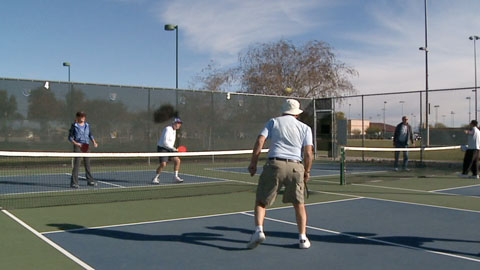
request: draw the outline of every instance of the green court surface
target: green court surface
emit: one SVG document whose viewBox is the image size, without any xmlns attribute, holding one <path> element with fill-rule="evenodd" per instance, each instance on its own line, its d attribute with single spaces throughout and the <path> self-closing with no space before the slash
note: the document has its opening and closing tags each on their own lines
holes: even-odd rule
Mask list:
<svg viewBox="0 0 480 270">
<path fill-rule="evenodd" d="M 255 194 L 254 189 L 258 176 L 252 177 L 237 173 L 221 171 L 201 170 L 200 175 L 247 182 L 253 187 L 246 190 L 239 190 L 230 193 L 192 194 L 192 196 L 172 197 L 165 196 L 160 198 L 103 203 L 97 203 L 5 210 L 0 215 L 0 224 L 2 231 L 0 238 L 0 269 L 84 269 L 69 258 L 52 247 L 43 240 L 6 215 L 8 211 L 40 233 L 72 229 L 80 227 L 95 227 L 184 218 L 248 211 L 253 209 Z M 306 203 L 327 202 L 355 198 L 369 198 L 443 207 L 447 208 L 480 211 L 480 196 L 469 196 L 458 194 L 448 194 L 442 191 L 449 188 L 475 186 L 480 185 L 480 181 L 475 179 L 461 179 L 456 177 L 455 170 L 437 172 L 414 168 L 411 172 L 393 172 L 385 173 L 367 172 L 362 181 L 353 181 L 346 185 L 339 185 L 339 175 L 313 177 L 309 183 L 310 195 Z M 287 206 L 279 198 L 272 208 Z M 158 189 L 157 192 L 168 192 L 168 189 Z M 192 172 L 199 172 L 198 168 L 192 168 Z M 327 162 L 318 161 L 319 166 Z M 109 250 L 104 251 L 107 255 Z"/>
</svg>

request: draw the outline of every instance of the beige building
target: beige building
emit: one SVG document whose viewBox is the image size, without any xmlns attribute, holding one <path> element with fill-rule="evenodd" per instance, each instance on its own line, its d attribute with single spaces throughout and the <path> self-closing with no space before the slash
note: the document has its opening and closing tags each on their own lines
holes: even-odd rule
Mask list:
<svg viewBox="0 0 480 270">
<path fill-rule="evenodd" d="M 348 135 L 362 135 L 366 134 L 366 130 L 370 127 L 370 121 L 368 120 L 364 120 L 363 133 L 362 130 L 362 120 L 360 119 L 350 119 L 352 120 L 348 120 Z"/>
</svg>

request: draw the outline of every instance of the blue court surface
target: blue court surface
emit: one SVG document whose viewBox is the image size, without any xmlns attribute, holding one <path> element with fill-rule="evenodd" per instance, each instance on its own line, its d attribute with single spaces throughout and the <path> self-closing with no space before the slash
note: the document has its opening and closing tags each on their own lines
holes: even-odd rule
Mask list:
<svg viewBox="0 0 480 270">
<path fill-rule="evenodd" d="M 480 185 L 475 185 L 471 186 L 463 187 L 444 189 L 445 190 L 438 190 L 435 192 L 439 192 L 453 194 L 467 196 L 473 196 L 480 197 Z"/>
<path fill-rule="evenodd" d="M 56 191 L 66 191 L 70 190 L 75 191 L 70 186 L 71 175 L 66 173 L 61 174 L 50 174 L 36 175 L 14 176 L 6 176 L 0 177 L 0 195 L 11 194 L 47 192 Z M 80 189 L 109 188 L 120 188 L 131 187 L 150 186 L 152 178 L 156 175 L 154 171 L 127 171 L 123 172 L 98 172 L 93 174 L 94 178 L 98 185 L 97 187 L 91 187 L 87 186 L 87 182 L 84 175 L 80 174 L 79 179 Z M 180 177 L 185 180 L 183 184 L 190 184 L 210 182 L 226 181 L 227 180 L 184 174 L 180 174 Z M 160 176 L 160 185 L 166 185 L 175 184 L 173 180 L 173 173 L 169 172 L 163 172 Z"/>
<path fill-rule="evenodd" d="M 297 249 L 298 237 L 294 211 L 290 207 L 267 211 L 265 230 L 267 238 L 263 244 L 253 250 L 244 249 L 253 231 L 253 218 L 251 212 L 246 212 L 135 224 L 119 225 L 96 228 L 82 228 L 66 231 L 55 231 L 62 228 L 76 224 L 50 224 L 52 231 L 43 234 L 85 263 L 96 269 L 370 269 L 480 269 L 480 212 L 453 209 L 375 199 L 357 198 L 345 200 L 308 205 L 308 236 L 313 244 L 309 250 Z"/>
</svg>

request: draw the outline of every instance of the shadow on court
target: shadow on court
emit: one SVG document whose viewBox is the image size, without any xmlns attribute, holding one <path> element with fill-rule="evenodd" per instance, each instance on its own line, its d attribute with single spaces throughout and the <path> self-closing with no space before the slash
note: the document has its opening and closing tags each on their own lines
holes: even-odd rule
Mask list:
<svg viewBox="0 0 480 270">
<path fill-rule="evenodd" d="M 47 224 L 50 226 L 73 234 L 84 235 L 91 235 L 111 238 L 129 241 L 145 241 L 174 242 L 220 249 L 226 251 L 243 251 L 247 248 L 229 247 L 214 244 L 213 242 L 231 243 L 233 245 L 246 244 L 254 231 L 249 229 L 221 226 L 208 226 L 204 228 L 212 231 L 212 233 L 200 232 L 191 232 L 179 234 L 148 234 L 129 232 L 107 228 L 90 229 L 79 225 L 64 223 L 66 224 Z M 313 242 L 324 243 L 335 243 L 339 244 L 356 245 L 395 246 L 400 245 L 402 246 L 427 250 L 435 252 L 441 252 L 458 255 L 469 256 L 479 258 L 480 254 L 469 253 L 451 249 L 426 247 L 425 244 L 437 242 L 454 243 L 467 243 L 480 244 L 480 241 L 451 239 L 447 238 L 416 237 L 410 236 L 391 236 L 375 237 L 377 234 L 356 232 L 345 232 L 340 234 L 321 235 L 315 234 L 308 234 L 309 239 Z M 297 241 L 298 237 L 297 233 L 274 231 L 266 231 L 267 239 L 261 246 L 266 246 L 291 249 L 298 249 Z M 276 238 L 289 239 L 292 244 L 273 244 L 268 238 Z M 246 235 L 241 239 L 234 239 L 228 237 L 229 232 L 234 232 Z M 227 236 L 219 232 L 227 232 Z"/>
</svg>

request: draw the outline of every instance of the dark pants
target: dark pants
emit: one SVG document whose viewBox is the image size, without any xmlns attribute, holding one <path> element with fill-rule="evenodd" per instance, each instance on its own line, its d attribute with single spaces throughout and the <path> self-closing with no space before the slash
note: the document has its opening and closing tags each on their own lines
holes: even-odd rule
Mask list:
<svg viewBox="0 0 480 270">
<path fill-rule="evenodd" d="M 71 185 L 78 185 L 78 176 L 80 164 L 80 159 L 82 158 L 75 157 L 74 160 L 73 168 L 72 172 Z M 90 170 L 90 158 L 86 157 L 84 159 L 83 157 L 85 170 L 87 181 L 89 183 L 93 183 L 94 181 L 93 177 Z M 73 151 L 77 153 L 78 151 L 78 153 L 82 152 L 79 146 L 74 146 Z M 89 152 L 91 151 L 86 151 Z"/>
<path fill-rule="evenodd" d="M 465 153 L 463 164 L 463 168 L 462 173 L 466 175 L 469 171 L 470 170 L 472 171 L 472 175 L 478 175 L 478 166 L 479 150 L 475 149 L 467 149 Z"/>
<path fill-rule="evenodd" d="M 408 164 L 408 151 L 403 151 L 403 169 L 406 169 Z M 398 165 L 400 153 L 399 151 L 396 151 L 395 154 L 394 168 L 398 168 Z M 407 148 L 408 146 L 408 144 L 404 143 L 396 143 L 395 146 L 397 148 Z"/>
</svg>

